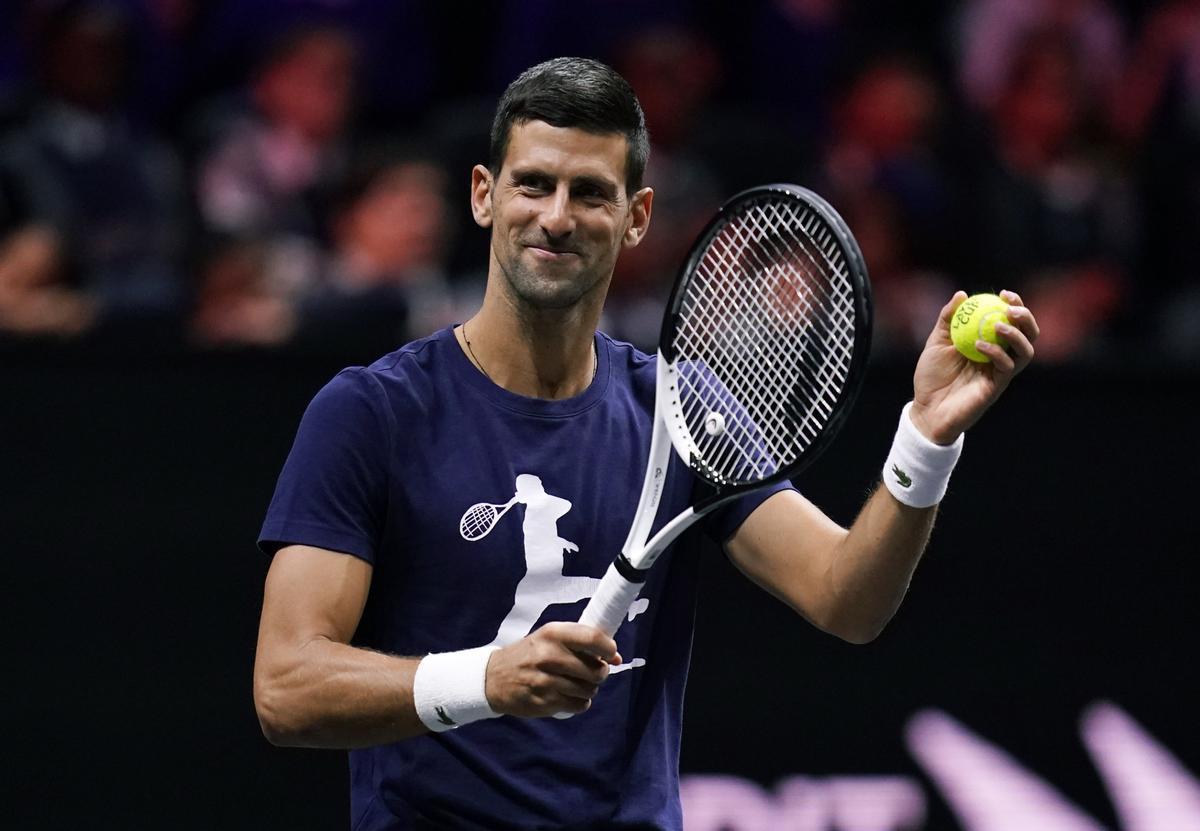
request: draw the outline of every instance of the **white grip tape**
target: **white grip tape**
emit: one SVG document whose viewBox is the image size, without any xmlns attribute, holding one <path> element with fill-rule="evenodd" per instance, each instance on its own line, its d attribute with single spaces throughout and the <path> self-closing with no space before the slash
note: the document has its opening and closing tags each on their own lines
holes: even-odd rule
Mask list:
<svg viewBox="0 0 1200 831">
<path fill-rule="evenodd" d="M 910 414 L 912 401 L 903 408 L 892 447 L 883 468 L 882 480 L 894 497 L 903 504 L 918 508 L 930 507 L 940 502 L 946 493 L 950 476 L 961 453 L 964 441 L 963 433 L 950 445 L 939 445 L 924 437 L 913 423 Z"/>
<path fill-rule="evenodd" d="M 425 726 L 435 732 L 444 732 L 474 721 L 496 717 L 501 714 L 494 712 L 487 701 L 485 691 L 486 671 L 489 657 L 498 648 L 491 645 L 453 652 L 428 654 L 419 662 L 414 678 L 413 695 L 417 715 Z"/>
<path fill-rule="evenodd" d="M 623 621 L 643 584 L 631 582 L 621 575 L 614 563 L 609 567 L 580 618 L 580 622 L 597 628 L 612 637 Z M 573 714 L 568 712 L 555 713 L 555 718 L 562 719 L 571 718 Z"/>
<path fill-rule="evenodd" d="M 612 637 L 620 626 L 643 584 L 629 581 L 617 570 L 615 564 L 611 564 L 605 574 L 580 618 L 580 622 L 594 626 Z"/>
</svg>

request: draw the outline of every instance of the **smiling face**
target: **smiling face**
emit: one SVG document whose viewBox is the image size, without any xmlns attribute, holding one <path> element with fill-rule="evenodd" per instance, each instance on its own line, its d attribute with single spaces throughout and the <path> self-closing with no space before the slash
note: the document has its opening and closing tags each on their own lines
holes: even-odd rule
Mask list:
<svg viewBox="0 0 1200 831">
<path fill-rule="evenodd" d="M 482 164 L 472 170 L 472 209 L 477 223 L 492 230 L 490 273 L 504 280 L 509 295 L 529 309 L 567 309 L 587 298 L 603 299 L 620 249 L 637 244 L 648 225 L 653 192 L 646 187 L 630 196 L 626 191 L 627 140 L 620 134 L 594 134 L 575 128 L 559 128 L 537 120 L 513 125 L 503 163 L 494 175 Z"/>
</svg>

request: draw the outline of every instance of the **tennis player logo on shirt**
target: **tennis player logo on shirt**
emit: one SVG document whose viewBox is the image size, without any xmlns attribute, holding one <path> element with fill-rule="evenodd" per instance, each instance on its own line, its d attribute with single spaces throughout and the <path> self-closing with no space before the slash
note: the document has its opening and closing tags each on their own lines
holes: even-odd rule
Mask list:
<svg viewBox="0 0 1200 831">
<path fill-rule="evenodd" d="M 468 508 L 460 520 L 460 535 L 472 543 L 485 537 L 516 503 L 526 506 L 522 525 L 526 570 L 516 589 L 513 607 L 500 625 L 492 646 L 503 646 L 517 641 L 529 633 L 546 609 L 553 605 L 576 602 L 592 597 L 600 581 L 597 577 L 564 575 L 565 554 L 578 552 L 578 545 L 559 535 L 557 523 L 572 507 L 570 500 L 546 492 L 540 477 L 532 474 L 521 474 L 516 477 L 514 497 L 503 505 L 479 503 Z M 631 605 L 627 617 L 631 621 L 649 607 L 648 598 L 638 598 Z M 645 664 L 644 659 L 636 658 L 612 669 L 613 673 Z"/>
</svg>

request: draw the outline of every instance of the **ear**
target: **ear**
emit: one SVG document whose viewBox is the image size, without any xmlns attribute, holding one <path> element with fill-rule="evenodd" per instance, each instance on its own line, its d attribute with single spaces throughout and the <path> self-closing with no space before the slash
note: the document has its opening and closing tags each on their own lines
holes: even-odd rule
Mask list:
<svg viewBox="0 0 1200 831">
<path fill-rule="evenodd" d="M 471 193 L 471 209 L 475 221 L 481 228 L 490 228 L 492 223 L 492 202 L 491 197 L 493 185 L 493 179 L 490 171 L 485 165 L 475 165 L 472 170 Z"/>
<path fill-rule="evenodd" d="M 628 248 L 635 247 L 641 240 L 648 229 L 651 217 L 654 192 L 651 188 L 645 187 L 636 192 L 633 196 L 631 202 L 631 221 L 622 239 L 622 245 Z"/>
</svg>

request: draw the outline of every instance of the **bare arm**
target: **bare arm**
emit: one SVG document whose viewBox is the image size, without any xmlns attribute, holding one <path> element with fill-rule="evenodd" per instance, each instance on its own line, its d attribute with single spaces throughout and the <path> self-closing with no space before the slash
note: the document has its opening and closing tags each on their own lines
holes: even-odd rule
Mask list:
<svg viewBox="0 0 1200 831">
<path fill-rule="evenodd" d="M 727 544 L 728 555 L 743 573 L 823 630 L 854 643 L 865 643 L 876 637 L 900 605 L 932 529 L 936 508 L 915 509 L 901 504 L 882 486 L 872 495 L 849 531 L 840 527 L 800 494 L 789 490 L 772 496 L 751 515 Z"/>
<path fill-rule="evenodd" d="M 779 493 L 767 500 L 749 516 L 726 546 L 731 559 L 746 575 L 822 629 L 852 642 L 861 643 L 874 639 L 898 609 L 931 533 L 937 507 L 915 508 L 900 503 L 886 487 L 877 488 L 849 530 L 841 528 L 806 499 L 794 492 Z M 1032 360 L 1038 326 L 1017 295 L 1005 292 L 1012 326 L 998 327 L 1010 351 L 988 343 L 980 347 L 993 361 L 989 364 L 971 364 L 954 349 L 949 336 L 949 318 L 965 294 L 958 292 L 944 308 L 920 358 L 914 378 L 913 424 L 927 439 L 938 444 L 952 444 L 1004 391 L 1013 376 Z"/>
<path fill-rule="evenodd" d="M 412 700 L 412 681 L 419 659 L 387 655 L 348 645 L 364 609 L 372 573 L 371 565 L 357 557 L 307 546 L 287 546 L 275 554 L 266 581 L 254 674 L 254 699 L 265 737 L 275 744 L 322 747 L 359 747 L 392 741 L 426 731 L 416 716 Z"/>
<path fill-rule="evenodd" d="M 349 645 L 361 617 L 371 580 L 372 566 L 357 557 L 307 546 L 287 546 L 276 553 L 267 576 L 254 673 L 254 701 L 264 734 L 273 744 L 333 748 L 356 748 L 392 742 L 428 731 L 417 717 L 412 692 L 419 657 L 397 657 Z M 620 662 L 614 641 L 593 628 L 575 624 L 550 624 L 492 655 L 487 667 L 486 696 L 497 713 L 525 716 L 547 716 L 563 711 L 583 712 L 608 672 L 608 665 Z"/>
</svg>

